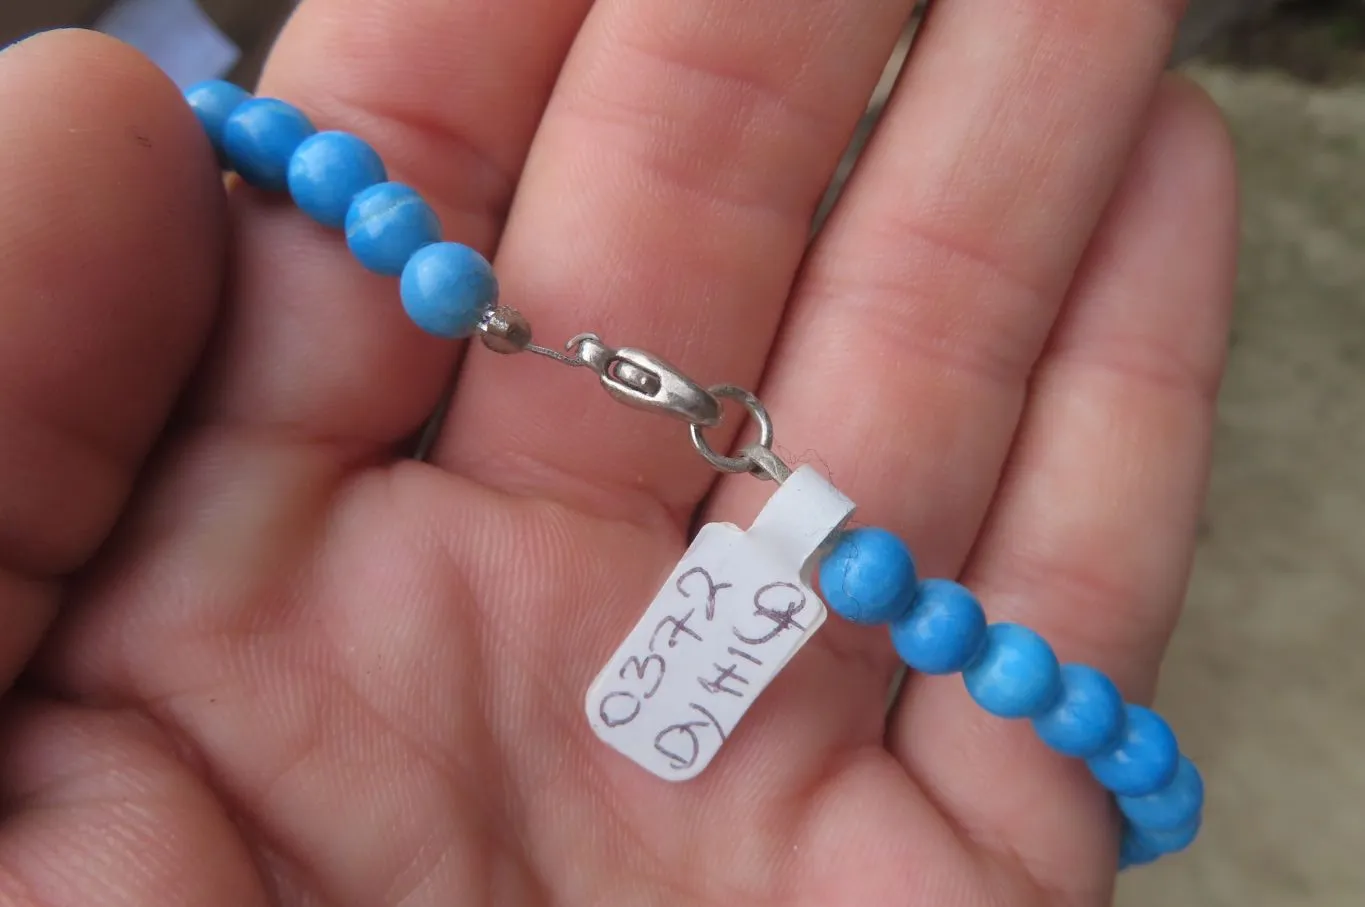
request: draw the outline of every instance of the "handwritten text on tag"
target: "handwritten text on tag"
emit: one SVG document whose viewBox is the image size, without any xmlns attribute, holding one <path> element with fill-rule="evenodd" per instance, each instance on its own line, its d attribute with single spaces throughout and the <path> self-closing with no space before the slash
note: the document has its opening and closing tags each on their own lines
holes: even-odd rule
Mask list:
<svg viewBox="0 0 1365 907">
<path fill-rule="evenodd" d="M 592 684 L 586 699 L 587 716 L 599 738 L 658 777 L 678 781 L 693 778 L 706 768 L 761 691 L 824 621 L 826 609 L 804 576 L 813 556 L 853 512 L 853 504 L 810 467 L 802 467 L 777 489 L 748 531 L 721 522 L 704 526 L 640 620 Z"/>
</svg>

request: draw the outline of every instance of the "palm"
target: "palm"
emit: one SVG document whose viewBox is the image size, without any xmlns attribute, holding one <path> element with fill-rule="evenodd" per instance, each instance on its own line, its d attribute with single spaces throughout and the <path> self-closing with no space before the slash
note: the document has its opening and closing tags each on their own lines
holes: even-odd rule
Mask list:
<svg viewBox="0 0 1365 907">
<path fill-rule="evenodd" d="M 955 682 L 913 679 L 886 723 L 883 698 L 895 661 L 881 633 L 828 625 L 772 685 L 708 772 L 688 784 L 659 783 L 596 741 L 581 714 L 585 686 L 681 553 L 693 516 L 746 523 L 770 489 L 748 477 L 715 480 L 675 423 L 616 407 L 583 376 L 545 362 L 470 353 L 432 465 L 394 459 L 394 448 L 435 404 L 456 353 L 402 324 L 390 282 L 359 276 L 338 239 L 248 192 L 234 193 L 235 254 L 228 298 L 215 316 L 222 216 L 203 146 L 163 85 L 128 56 L 105 49 L 98 60 L 124 88 L 98 107 L 112 136 L 134 117 L 160 157 L 100 150 L 130 185 L 165 196 L 177 219 L 105 191 L 81 215 L 98 240 L 144 256 L 140 235 L 178 246 L 183 264 L 53 278 L 39 234 L 9 267 L 51 297 L 137 307 L 142 331 L 105 331 L 107 388 L 32 353 L 0 379 L 0 412 L 29 412 L 35 373 L 71 400 L 58 433 L 16 425 L 59 452 L 20 488 L 0 487 L 16 523 L 0 536 L 1 591 L 36 613 L 63 604 L 6 712 L 0 771 L 0 893 L 22 904 L 961 904 L 1104 901 L 1113 880 L 1114 820 L 1085 774 L 1031 744 L 1027 730 L 977 716 Z M 500 5 L 421 3 L 376 38 L 359 2 L 311 0 L 287 34 L 264 90 L 319 101 L 318 119 L 369 133 L 402 175 L 436 196 L 450 234 L 488 247 L 498 235 L 504 295 L 530 315 L 544 343 L 585 329 L 665 352 L 703 380 L 760 383 L 786 451 L 812 450 L 869 521 L 907 534 L 929 573 L 968 575 L 993 609 L 1041 627 L 1065 656 L 1105 664 L 1135 697 L 1148 696 L 1188 563 L 1229 285 L 1227 158 L 1205 107 L 1169 86 L 1146 121 L 1146 142 L 1114 192 L 1153 84 L 1169 19 L 1115 12 L 1016 23 L 995 70 L 964 78 L 962 92 L 982 111 L 1051 48 L 1110 42 L 1093 55 L 1106 80 L 1042 77 L 1049 89 L 996 127 L 974 127 L 906 82 L 870 155 L 791 292 L 809 216 L 878 68 L 871 63 L 909 3 L 788 4 L 791 43 L 748 58 L 747 36 L 772 16 L 720 5 L 709 19 L 668 4 L 597 4 L 541 124 L 507 229 L 501 172 L 519 172 L 556 65 L 587 3 L 522 3 L 543 27 L 534 39 Z M 383 60 L 447 61 L 443 35 L 463 21 L 497 22 L 466 64 L 488 81 L 489 107 L 401 80 Z M 945 11 L 924 37 L 930 72 L 993 17 Z M 317 61 L 358 42 L 385 77 L 330 86 Z M 932 116 L 968 146 L 977 170 L 964 174 L 933 147 L 906 145 Z M 1043 145 L 1079 110 L 1106 113 L 1093 147 Z M 32 502 L 67 500 L 77 465 L 93 462 L 80 513 L 54 526 Z M 0 668 L 17 672 L 44 629 L 40 618 L 17 621 Z M 191 374 L 190 389 L 107 540 L 138 462 Z M 21 49 L 7 70 L 77 95 L 90 78 L 63 81 Z M 22 307 L 0 311 L 24 349 L 56 348 Z M 91 152 L 60 133 L 29 168 Z M 589 62 L 607 32 L 632 50 L 607 69 Z M 604 152 L 606 188 L 579 185 Z M 722 148 L 731 172 L 689 146 Z M 782 82 L 804 60 L 821 78 Z M 93 437 L 94 462 L 66 455 Z M 928 187 L 904 186 L 906 163 Z M 712 104 L 736 115 L 697 119 Z"/>
<path fill-rule="evenodd" d="M 929 835 L 915 788 L 881 745 L 876 701 L 840 733 L 841 745 L 817 761 L 787 754 L 759 774 L 752 762 L 772 758 L 785 729 L 761 730 L 726 752 L 731 763 L 684 787 L 652 782 L 585 734 L 579 712 L 587 662 L 577 656 L 603 635 L 604 615 L 625 614 L 652 594 L 651 582 L 679 552 L 676 536 L 535 501 L 509 502 L 430 468 L 409 464 L 361 471 L 322 502 L 243 500 L 253 525 L 228 525 L 228 516 L 174 530 L 171 543 L 134 543 L 112 563 L 53 649 L 52 679 L 66 694 L 133 703 L 162 726 L 96 719 L 88 713 L 36 706 L 24 737 L 47 756 L 21 783 L 43 784 L 51 768 L 101 755 L 96 772 L 62 782 L 79 792 L 47 819 L 58 865 L 81 865 L 107 851 L 109 829 L 127 825 L 154 839 L 184 900 L 207 905 L 258 903 L 262 886 L 280 903 L 698 904 L 876 902 L 901 890 Z M 859 686 L 867 681 L 816 647 L 804 668 L 824 686 Z M 281 540 L 260 527 L 278 523 L 332 526 L 327 538 Z M 837 718 L 807 714 L 750 718 L 833 726 Z M 186 509 L 202 510 L 208 488 L 186 496 Z M 204 538 L 204 559 L 187 562 L 183 546 L 197 547 Z M 539 552 L 512 571 L 513 552 Z M 834 850 L 849 860 L 800 859 Z"/>
<path fill-rule="evenodd" d="M 111 787 L 124 775 L 157 776 L 158 795 L 108 808 L 110 825 L 137 807 L 184 866 L 220 865 L 238 885 L 203 887 L 195 903 L 249 904 L 259 867 L 282 903 L 557 903 L 821 903 L 888 890 L 902 871 L 884 859 L 880 876 L 826 864 L 795 873 L 784 858 L 834 834 L 847 846 L 914 837 L 913 822 L 877 803 L 911 794 L 877 744 L 877 721 L 862 721 L 861 757 L 833 762 L 815 775 L 756 785 L 751 772 L 716 770 L 714 778 L 680 787 L 651 782 L 595 743 L 580 720 L 585 661 L 575 656 L 601 634 L 603 614 L 624 614 L 653 594 L 648 582 L 678 551 L 676 539 L 535 502 L 507 503 L 429 468 L 407 464 L 353 476 L 320 513 L 261 504 L 260 518 L 332 524 L 333 538 L 312 541 L 267 572 L 253 570 L 281 541 L 249 530 L 187 574 L 179 552 L 130 551 L 86 610 L 101 617 L 73 621 L 71 645 L 58 647 L 58 683 L 89 695 L 134 699 L 182 737 L 195 759 L 152 736 L 99 784 Z M 91 820 L 111 792 L 72 807 L 65 860 L 89 859 L 107 825 Z M 118 753 L 127 725 L 58 746 Z M 241 591 L 212 603 L 212 615 L 180 606 L 230 587 Z M 541 553 L 516 571 L 496 551 Z M 830 784 L 839 794 L 834 808 L 819 805 L 815 793 Z M 582 565 L 635 563 L 620 575 Z M 180 594 L 155 585 L 173 572 Z M 452 512 L 462 515 L 455 532 L 444 531 Z"/>
</svg>

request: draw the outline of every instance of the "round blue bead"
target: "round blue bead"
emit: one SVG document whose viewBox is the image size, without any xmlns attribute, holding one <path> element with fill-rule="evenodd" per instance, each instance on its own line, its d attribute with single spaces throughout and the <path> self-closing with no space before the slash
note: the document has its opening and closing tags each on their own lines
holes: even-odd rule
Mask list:
<svg viewBox="0 0 1365 907">
<path fill-rule="evenodd" d="M 1197 838 L 1202 822 L 1202 815 L 1197 815 L 1181 826 L 1167 830 L 1153 830 L 1130 825 L 1128 829 L 1140 847 L 1145 852 L 1154 852 L 1159 855 L 1175 854 L 1188 848 Z"/>
<path fill-rule="evenodd" d="M 1116 749 L 1086 760 L 1091 772 L 1104 787 L 1116 794 L 1129 797 L 1143 797 L 1156 792 L 1172 782 L 1178 769 L 1179 752 L 1176 737 L 1161 716 L 1142 706 L 1127 704 L 1125 708 L 1125 729 Z"/>
<path fill-rule="evenodd" d="M 441 226 L 437 215 L 415 190 L 401 183 L 387 182 L 365 189 L 354 198 L 345 217 L 346 241 L 354 256 L 369 270 L 389 276 L 399 276 L 410 259 L 420 248 L 440 241 Z"/>
<path fill-rule="evenodd" d="M 891 639 L 900 657 L 911 669 L 927 674 L 947 674 L 962 670 L 981 652 L 986 636 L 986 619 L 982 607 L 970 591 L 956 582 L 940 579 L 931 579 L 923 582 L 908 614 L 892 623 L 890 630 Z"/>
<path fill-rule="evenodd" d="M 289 191 L 299 208 L 324 226 L 339 228 L 343 226 L 353 200 L 362 191 L 386 180 L 385 166 L 377 152 L 363 140 L 345 132 L 330 131 L 318 133 L 304 140 L 290 158 L 287 175 Z"/>
<path fill-rule="evenodd" d="M 1154 862 L 1161 856 L 1161 852 L 1140 836 L 1137 830 L 1125 824 L 1120 842 L 1119 867 L 1120 871 L 1133 867 L 1146 865 Z"/>
<path fill-rule="evenodd" d="M 819 567 L 819 580 L 824 599 L 831 609 L 847 620 L 862 624 L 885 624 L 900 618 L 908 611 L 915 596 L 917 585 L 916 567 L 909 550 L 897 536 L 883 529 L 865 527 L 845 533 Z"/>
<path fill-rule="evenodd" d="M 443 242 L 423 247 L 414 254 L 403 269 L 400 281 L 400 291 L 404 307 L 410 318 L 424 331 L 448 339 L 462 338 L 472 334 L 485 314 L 495 306 L 498 298 L 498 285 L 490 264 L 475 250 L 457 243 Z"/>
<path fill-rule="evenodd" d="M 201 125 L 215 152 L 221 166 L 228 166 L 228 160 L 223 142 L 224 127 L 230 115 L 243 103 L 251 98 L 250 93 L 235 84 L 220 80 L 209 80 L 193 85 L 185 91 L 185 99 Z"/>
<path fill-rule="evenodd" d="M 1101 672 L 1085 665 L 1069 664 L 1060 667 L 1062 692 L 1052 708 L 1033 719 L 1035 731 L 1049 747 L 1067 756 L 1087 758 L 1112 750 L 1117 744 L 1123 728 L 1124 704 L 1120 693 L 1111 680 Z"/>
<path fill-rule="evenodd" d="M 287 177 L 290 159 L 301 143 L 316 131 L 303 113 L 291 105 L 274 98 L 253 98 L 242 102 L 228 117 L 223 128 L 223 145 L 231 167 L 249 184 L 271 191 L 285 191 L 288 187 Z"/>
<path fill-rule="evenodd" d="M 1117 800 L 1119 808 L 1131 823 L 1145 831 L 1172 831 L 1186 826 L 1201 814 L 1204 800 L 1204 787 L 1201 775 L 1192 761 L 1182 755 L 1173 780 L 1168 785 L 1153 793 L 1139 797 L 1118 796 Z"/>
<path fill-rule="evenodd" d="M 988 712 L 1003 718 L 1034 717 L 1049 709 L 1056 701 L 1061 691 L 1060 667 L 1050 645 L 1033 631 L 1015 624 L 999 623 L 988 627 L 985 647 L 982 654 L 962 672 L 968 691 L 974 700 Z"/>
</svg>

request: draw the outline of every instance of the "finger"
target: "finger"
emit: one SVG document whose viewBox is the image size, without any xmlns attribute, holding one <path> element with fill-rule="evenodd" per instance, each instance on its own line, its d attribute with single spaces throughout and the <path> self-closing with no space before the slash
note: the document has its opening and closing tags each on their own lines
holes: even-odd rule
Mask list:
<svg viewBox="0 0 1365 907">
<path fill-rule="evenodd" d="M 907 0 L 766 0 L 746 3 L 603 0 L 594 6 L 543 124 L 498 261 L 506 300 L 526 313 L 542 341 L 552 345 L 581 331 L 595 331 L 620 345 L 644 347 L 684 365 L 701 383 L 751 382 L 758 377 L 821 195 L 913 4 Z M 678 422 L 627 411 L 605 396 L 590 375 L 559 374 L 555 364 L 476 355 L 466 366 L 438 457 L 444 464 L 491 481 L 603 501 L 663 502 L 676 517 L 689 514 L 715 475 L 691 449 Z M 726 431 L 712 435 L 723 446 Z"/>
<path fill-rule="evenodd" d="M 57 605 L 59 580 L 84 564 L 105 538 L 123 506 L 142 461 L 156 438 L 201 349 L 215 310 L 222 272 L 224 223 L 221 183 L 206 156 L 208 145 L 172 83 L 135 51 L 94 33 L 71 31 L 42 34 L 0 53 L 0 146 L 6 149 L 5 177 L 0 187 L 0 340 L 0 690 L 7 687 L 32 650 Z"/>
<path fill-rule="evenodd" d="M 858 506 L 858 521 L 887 528 L 909 541 L 922 573 L 956 575 L 989 504 L 1019 418 L 1029 379 L 1086 245 L 1140 131 L 1177 19 L 1173 3 L 1014 2 L 1003 7 L 995 0 L 957 0 L 932 7 L 874 138 L 812 251 L 760 395 L 773 412 L 779 448 L 798 458 L 809 450 Z M 841 727 L 852 703 L 880 721 L 884 690 L 898 662 L 885 632 L 834 621 L 816 639 L 817 645 L 865 667 L 853 698 L 828 703 L 830 727 Z M 720 484 L 709 519 L 745 522 L 770 490 L 741 475 Z M 809 670 L 822 670 L 820 659 L 808 659 Z M 850 743 L 829 735 L 830 747 Z"/>
<path fill-rule="evenodd" d="M 1130 700 L 1150 701 L 1158 663 L 1182 602 L 1203 495 L 1218 382 L 1222 371 L 1234 277 L 1236 240 L 1235 179 L 1230 146 L 1213 105 L 1194 88 L 1171 81 L 1158 99 L 1147 136 L 1076 281 L 1065 316 L 1037 372 L 1009 469 L 962 580 L 979 593 L 992 620 L 1014 620 L 1035 628 L 1053 643 L 1061 660 L 1087 662 L 1111 674 Z M 1079 764 L 1047 752 L 1025 724 L 991 720 L 969 702 L 960 682 L 913 679 L 892 738 L 905 763 L 977 839 L 1010 849 L 1047 884 L 1099 887 L 1112 877 L 1113 823 L 1102 792 Z"/>
<path fill-rule="evenodd" d="M 287 25 L 266 67 L 259 93 L 296 103 L 320 129 L 351 130 L 375 147 L 386 163 L 389 177 L 412 185 L 434 204 L 447 238 L 492 252 L 533 132 L 565 52 L 590 0 L 503 0 L 499 2 L 429 0 L 307 0 Z M 340 233 L 314 224 L 285 201 L 245 190 L 234 197 L 237 245 L 231 295 L 200 405 L 205 419 L 278 429 L 293 437 L 341 442 L 364 449 L 392 443 L 411 433 L 434 408 L 455 364 L 458 346 L 424 334 L 407 320 L 399 302 L 397 280 L 367 273 L 351 256 Z"/>
</svg>

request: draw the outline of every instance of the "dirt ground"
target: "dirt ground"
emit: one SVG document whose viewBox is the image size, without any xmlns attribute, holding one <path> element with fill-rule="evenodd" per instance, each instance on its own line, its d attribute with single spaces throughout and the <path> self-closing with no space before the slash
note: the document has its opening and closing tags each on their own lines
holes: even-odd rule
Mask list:
<svg viewBox="0 0 1365 907">
<path fill-rule="evenodd" d="M 1264 12 L 1239 23 L 1229 32 L 1202 49 L 1201 57 L 1208 62 L 1216 62 L 1244 70 L 1277 70 L 1298 80 L 1318 84 L 1340 84 L 1365 78 L 1365 0 L 1283 0 Z"/>
</svg>

